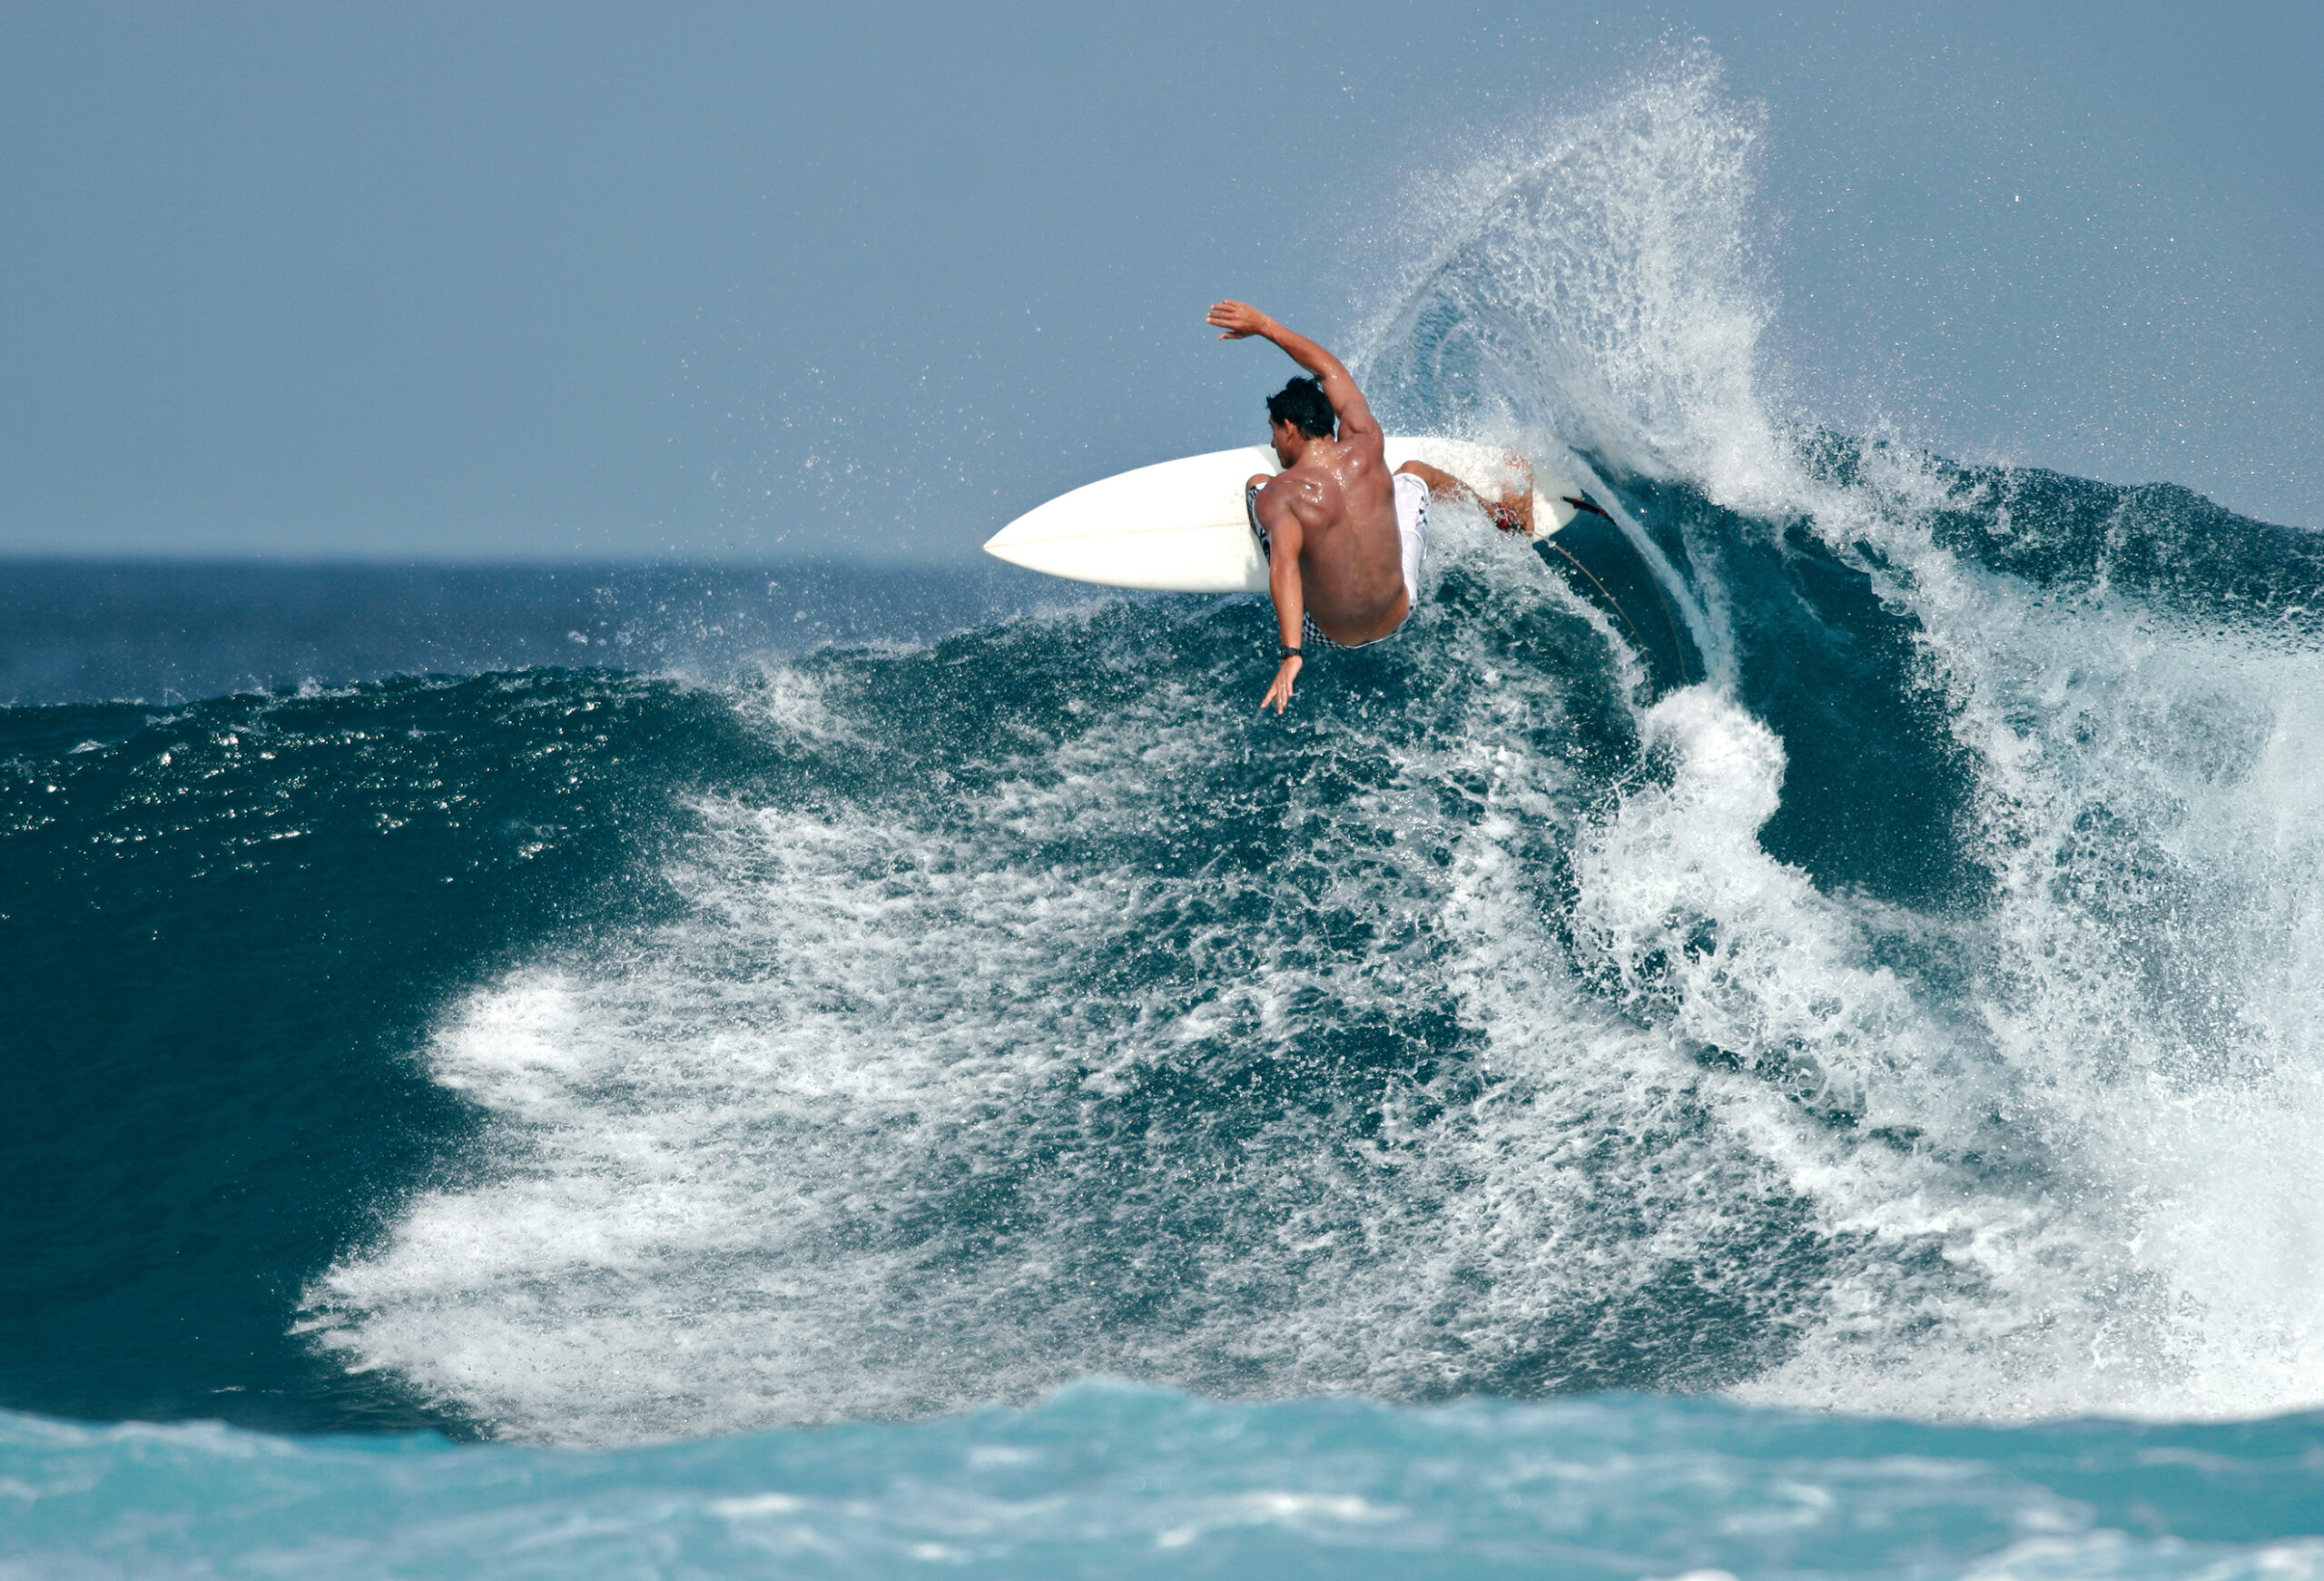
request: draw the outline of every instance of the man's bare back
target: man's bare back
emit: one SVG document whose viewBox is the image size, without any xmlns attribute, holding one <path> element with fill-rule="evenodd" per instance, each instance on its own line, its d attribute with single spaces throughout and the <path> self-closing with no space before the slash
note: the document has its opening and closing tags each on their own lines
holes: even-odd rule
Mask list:
<svg viewBox="0 0 2324 1581">
<path fill-rule="evenodd" d="M 1280 664 L 1261 706 L 1285 709 L 1304 664 L 1303 634 L 1308 623 L 1332 642 L 1354 647 L 1396 632 L 1410 612 L 1412 597 L 1394 499 L 1395 480 L 1384 457 L 1383 431 L 1346 368 L 1326 350 L 1238 301 L 1215 303 L 1206 320 L 1227 340 L 1258 336 L 1271 341 L 1315 378 L 1295 381 L 1270 401 L 1271 439 L 1283 471 L 1253 476 L 1255 518 L 1268 536 L 1270 591 L 1278 620 Z M 1477 499 L 1463 484 L 1415 460 L 1394 470 L 1416 476 L 1433 492 Z"/>
<path fill-rule="evenodd" d="M 1259 335 L 1273 341 L 1317 379 L 1338 430 L 1335 438 L 1317 414 L 1303 422 L 1275 416 L 1270 436 L 1284 470 L 1271 479 L 1260 475 L 1256 513 L 1270 539 L 1270 589 L 1277 612 L 1282 661 L 1261 707 L 1285 707 L 1302 662 L 1303 615 L 1334 641 L 1353 644 L 1374 640 L 1395 630 L 1409 610 L 1383 433 L 1350 374 L 1332 353 L 1245 304 L 1228 300 L 1214 305 L 1206 319 L 1226 340 Z"/>
</svg>

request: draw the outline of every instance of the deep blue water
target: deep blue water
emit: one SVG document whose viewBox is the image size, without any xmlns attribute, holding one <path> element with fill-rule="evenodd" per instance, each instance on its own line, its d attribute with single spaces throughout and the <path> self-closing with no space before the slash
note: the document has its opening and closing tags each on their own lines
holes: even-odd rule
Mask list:
<svg viewBox="0 0 2324 1581">
<path fill-rule="evenodd" d="M 812 561 L 783 565 L 488 564 L 23 559 L 11 564 L 0 609 L 0 703 L 17 706 L 118 699 L 181 704 L 245 688 L 348 682 L 399 674 L 462 674 L 548 665 L 615 664 L 724 674 L 734 663 L 803 652 L 829 642 L 920 637 L 1028 605 L 1071 606 L 1084 594 L 1000 566 L 873 569 Z"/>
</svg>

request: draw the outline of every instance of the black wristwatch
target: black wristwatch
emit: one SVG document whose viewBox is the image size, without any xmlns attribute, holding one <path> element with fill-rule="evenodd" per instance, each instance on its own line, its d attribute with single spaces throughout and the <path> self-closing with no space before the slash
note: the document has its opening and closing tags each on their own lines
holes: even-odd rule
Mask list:
<svg viewBox="0 0 2324 1581">
<path fill-rule="evenodd" d="M 1296 658 L 1305 658 L 1301 648 L 1279 644 L 1279 659 Z"/>
</svg>

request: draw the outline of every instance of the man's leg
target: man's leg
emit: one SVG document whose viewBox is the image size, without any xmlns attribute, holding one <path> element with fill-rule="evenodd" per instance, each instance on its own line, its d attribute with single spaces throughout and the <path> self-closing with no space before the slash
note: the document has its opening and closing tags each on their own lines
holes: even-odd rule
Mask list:
<svg viewBox="0 0 2324 1581">
<path fill-rule="evenodd" d="M 1532 492 L 1530 484 L 1530 469 L 1519 464 L 1524 486 L 1492 501 L 1487 501 L 1460 479 L 1422 461 L 1411 459 L 1395 469 L 1396 472 L 1415 476 L 1427 485 L 1433 496 L 1462 500 L 1478 509 L 1503 530 L 1531 535 L 1533 529 Z"/>
</svg>

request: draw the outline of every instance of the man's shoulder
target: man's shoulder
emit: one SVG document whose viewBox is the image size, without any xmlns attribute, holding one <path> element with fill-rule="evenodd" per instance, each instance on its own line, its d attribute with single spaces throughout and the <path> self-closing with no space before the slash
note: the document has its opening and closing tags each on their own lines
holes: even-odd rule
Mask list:
<svg viewBox="0 0 2324 1581">
<path fill-rule="evenodd" d="M 1293 466 L 1277 474 L 1273 482 L 1303 493 L 1334 489 L 1338 487 L 1341 469 L 1339 457 L 1332 456 L 1318 456 L 1311 452 Z"/>
<path fill-rule="evenodd" d="M 1390 472 L 1383 446 L 1375 434 L 1338 442 L 1334 470 L 1335 480 L 1344 485 L 1367 489 L 1377 483 L 1384 485 Z"/>
</svg>

